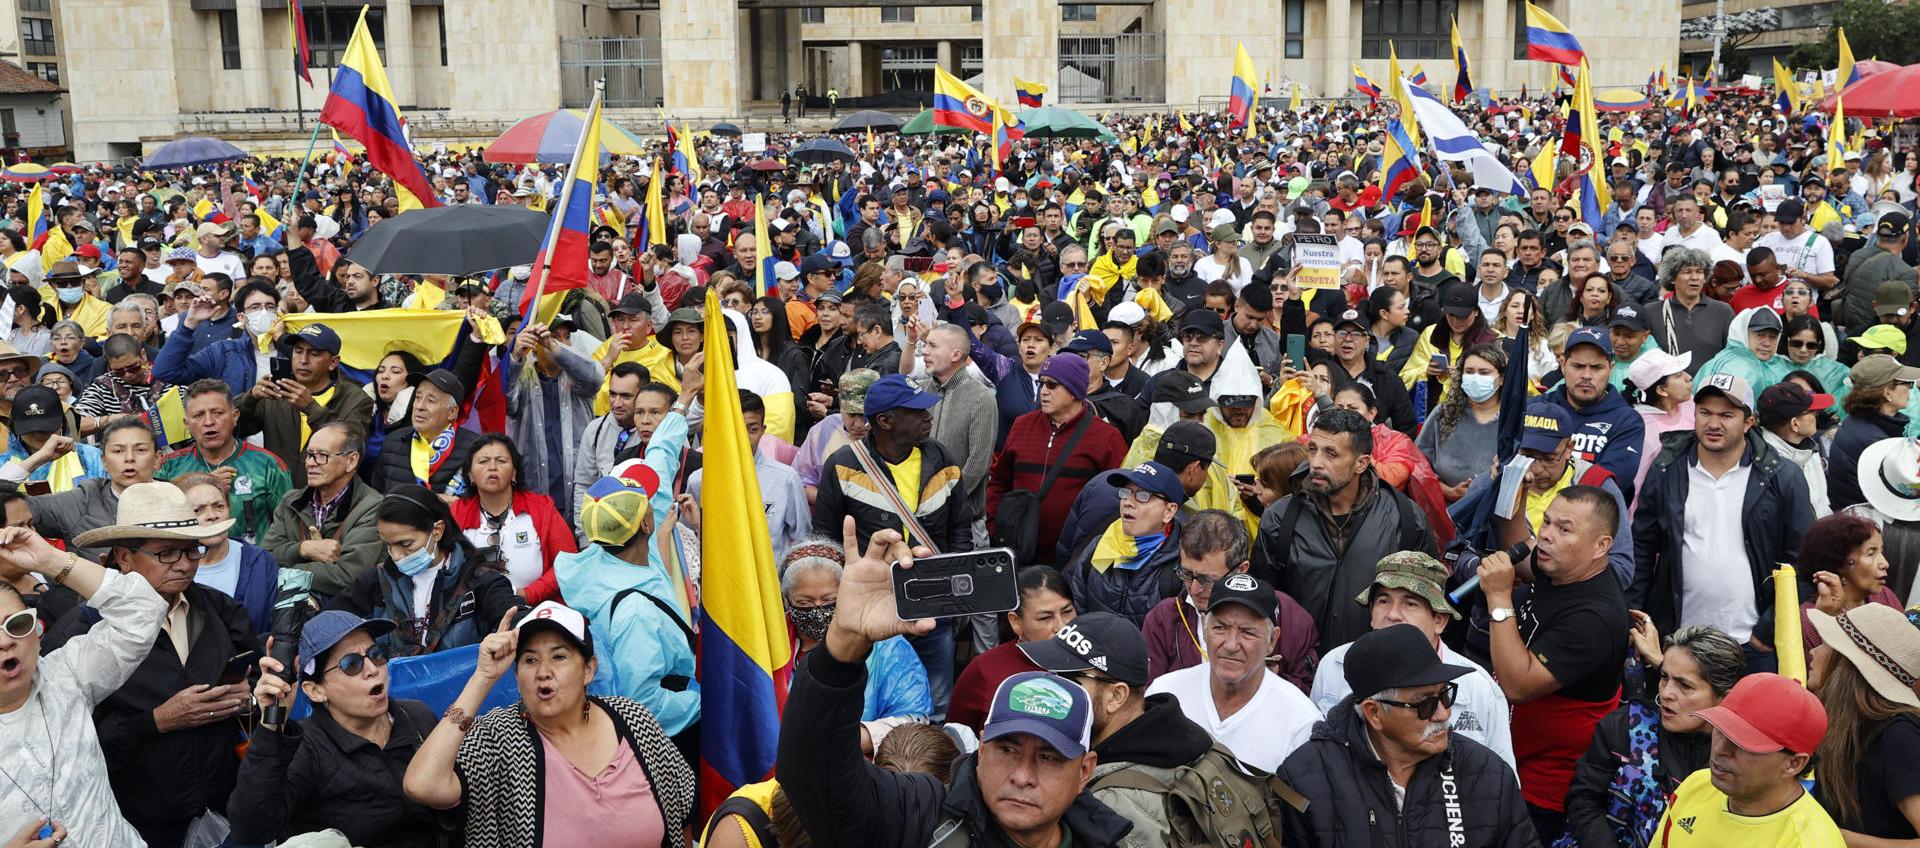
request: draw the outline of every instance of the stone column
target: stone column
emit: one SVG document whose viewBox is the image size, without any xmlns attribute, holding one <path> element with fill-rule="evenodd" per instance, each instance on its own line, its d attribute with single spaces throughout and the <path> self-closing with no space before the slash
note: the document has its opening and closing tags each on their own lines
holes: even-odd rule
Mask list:
<svg viewBox="0 0 1920 848">
<path fill-rule="evenodd" d="M 1494 91 L 1515 86 L 1509 74 L 1513 65 L 1512 0 L 1482 0 L 1480 51 L 1475 55 L 1474 84 Z"/>
<path fill-rule="evenodd" d="M 864 71 L 866 59 L 864 43 L 859 41 L 849 41 L 846 47 L 844 75 L 847 81 L 847 97 L 861 97 L 867 94 L 866 78 Z"/>
<path fill-rule="evenodd" d="M 1353 30 L 1358 22 L 1358 10 L 1352 0 L 1324 0 L 1324 18 L 1326 25 L 1324 44 L 1325 53 L 1323 72 L 1325 94 L 1329 96 L 1343 96 L 1352 89 L 1352 65 L 1361 53 L 1354 45 Z"/>
<path fill-rule="evenodd" d="M 414 79 L 413 16 L 409 0 L 389 0 L 385 8 L 385 25 L 386 69 L 394 95 L 401 106 L 413 106 L 416 102 Z M 243 6 L 247 0 L 238 0 Z"/>
<path fill-rule="evenodd" d="M 936 66 L 964 79 L 967 75 L 960 72 L 954 56 L 954 43 L 949 40 L 941 40 L 936 43 Z M 993 95 L 989 91 L 989 96 Z"/>
<path fill-rule="evenodd" d="M 666 113 L 684 118 L 730 116 L 740 112 L 740 87 L 738 77 L 724 72 L 712 74 L 712 62 L 717 57 L 738 57 L 740 48 L 738 28 L 739 16 L 732 3 L 714 3 L 701 0 L 661 0 L 662 67 Z"/>
<path fill-rule="evenodd" d="M 262 6 L 257 3 L 242 2 L 235 3 L 241 59 L 241 77 L 245 101 L 250 107 L 269 104 L 271 89 L 268 78 L 268 62 L 273 53 L 266 48 Z"/>
<path fill-rule="evenodd" d="M 1057 0 L 984 0 L 982 14 L 983 70 L 982 93 L 1010 108 L 1017 108 L 1013 87 L 1015 77 L 1039 81 L 1057 90 L 1059 86 L 1059 50 L 1061 9 Z M 943 68 L 951 55 L 951 42 L 941 42 Z"/>
</svg>

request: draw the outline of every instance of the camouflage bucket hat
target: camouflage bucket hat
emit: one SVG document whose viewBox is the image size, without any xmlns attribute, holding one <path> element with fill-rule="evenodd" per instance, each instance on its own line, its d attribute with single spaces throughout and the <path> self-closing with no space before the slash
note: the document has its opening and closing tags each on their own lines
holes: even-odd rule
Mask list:
<svg viewBox="0 0 1920 848">
<path fill-rule="evenodd" d="M 1448 601 L 1444 588 L 1449 572 L 1443 564 L 1428 554 L 1416 551 L 1403 551 L 1390 554 L 1377 563 L 1375 577 L 1369 587 L 1356 598 L 1356 602 L 1364 606 L 1370 604 L 1374 586 L 1402 589 L 1426 600 L 1436 613 L 1459 619 L 1461 614 Z"/>
<path fill-rule="evenodd" d="M 837 384 L 840 407 L 842 413 L 864 414 L 864 402 L 868 389 L 882 377 L 877 370 L 863 368 L 849 371 L 842 375 Z"/>
</svg>

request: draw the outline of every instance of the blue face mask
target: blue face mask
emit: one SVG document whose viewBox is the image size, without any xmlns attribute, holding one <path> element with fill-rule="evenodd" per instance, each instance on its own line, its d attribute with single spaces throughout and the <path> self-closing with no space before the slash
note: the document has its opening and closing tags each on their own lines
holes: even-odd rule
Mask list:
<svg viewBox="0 0 1920 848">
<path fill-rule="evenodd" d="M 1497 389 L 1495 375 L 1477 374 L 1466 374 L 1461 377 L 1461 387 L 1469 399 L 1475 402 L 1484 402 L 1493 396 Z"/>
<path fill-rule="evenodd" d="M 421 548 L 405 556 L 394 561 L 394 567 L 406 576 L 416 576 L 428 570 L 435 562 L 437 550 L 437 536 L 430 536 L 428 543 Z"/>
<path fill-rule="evenodd" d="M 85 293 L 84 287 L 75 286 L 73 287 L 55 287 L 58 298 L 62 303 L 70 305 L 80 302 L 83 298 Z"/>
</svg>

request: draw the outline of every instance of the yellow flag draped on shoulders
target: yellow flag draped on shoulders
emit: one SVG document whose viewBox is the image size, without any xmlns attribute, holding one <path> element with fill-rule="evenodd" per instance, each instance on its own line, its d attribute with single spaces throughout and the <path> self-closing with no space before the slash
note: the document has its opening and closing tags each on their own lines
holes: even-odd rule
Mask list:
<svg viewBox="0 0 1920 848">
<path fill-rule="evenodd" d="M 352 313 L 308 313 L 289 315 L 283 319 L 289 332 L 296 332 L 310 324 L 323 323 L 338 334 L 341 340 L 341 362 L 350 368 L 372 371 L 389 352 L 407 351 L 426 363 L 439 363 L 452 353 L 467 315 L 464 311 L 429 309 L 379 309 Z"/>
</svg>

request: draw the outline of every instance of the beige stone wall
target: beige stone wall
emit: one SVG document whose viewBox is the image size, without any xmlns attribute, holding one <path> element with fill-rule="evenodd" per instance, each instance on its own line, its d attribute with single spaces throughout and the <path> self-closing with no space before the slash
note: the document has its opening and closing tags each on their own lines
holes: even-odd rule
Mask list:
<svg viewBox="0 0 1920 848">
<path fill-rule="evenodd" d="M 63 82 L 75 95 L 67 100 L 73 116 L 76 158 L 82 161 L 104 159 L 128 148 L 109 144 L 133 145 L 144 135 L 170 132 L 176 125 L 182 105 L 175 86 L 180 71 L 199 74 L 207 64 L 160 65 L 186 38 L 175 32 L 172 0 L 62 0 L 65 31 L 73 34 L 64 50 L 68 61 Z M 129 50 L 124 40 L 107 33 L 140 32 L 150 50 Z M 196 52 L 171 54 L 176 61 L 195 59 Z"/>
<path fill-rule="evenodd" d="M 1053 86 L 1057 84 L 1057 72 L 1046 73 L 1059 67 L 1060 12 L 1056 0 L 985 0 L 983 16 L 983 30 L 994 35 L 983 42 L 983 77 L 980 88 L 989 97 L 1008 98 L 1007 106 L 1012 107 L 1014 77 L 1029 78 L 1036 74 L 1046 74 L 1039 80 Z"/>
<path fill-rule="evenodd" d="M 446 104 L 455 114 L 478 119 L 516 119 L 559 106 L 560 92 L 557 46 L 568 20 L 578 27 L 579 8 L 568 3 L 562 12 L 558 4 L 512 0 L 454 0 L 459 9 L 448 18 L 449 65 Z M 502 26 L 501 21 L 515 21 L 514 26 Z"/>
<path fill-rule="evenodd" d="M 695 0 L 662 0 L 660 18 L 665 101 L 669 111 L 679 116 L 691 119 L 734 115 L 738 112 L 742 89 L 738 72 L 741 47 L 738 31 L 738 14 L 729 4 Z"/>
</svg>

